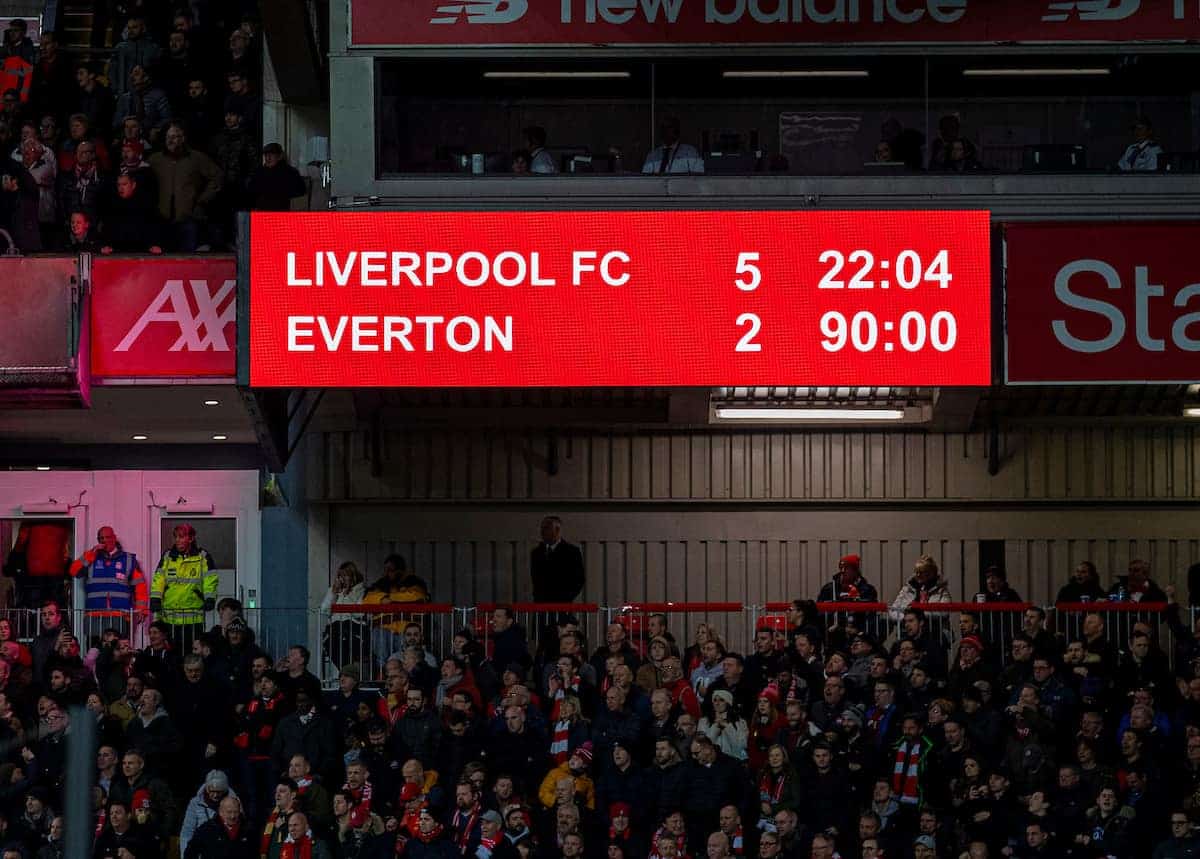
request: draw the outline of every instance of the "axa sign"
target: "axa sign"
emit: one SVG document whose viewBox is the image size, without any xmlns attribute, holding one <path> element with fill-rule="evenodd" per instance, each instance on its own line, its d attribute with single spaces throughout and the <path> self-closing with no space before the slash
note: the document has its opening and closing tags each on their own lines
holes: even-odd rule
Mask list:
<svg viewBox="0 0 1200 859">
<path fill-rule="evenodd" d="M 95 381 L 177 378 L 220 378 L 232 380 L 235 375 L 236 282 L 233 259 L 139 259 L 117 260 L 106 258 L 96 260 L 93 266 L 92 314 L 92 373 Z"/>
<path fill-rule="evenodd" d="M 1178 249 L 1200 243 L 1200 223 L 1165 224 L 1011 225 L 1006 228 L 1008 264 L 1006 283 L 1007 378 L 1013 383 L 1096 382 L 1162 382 L 1189 383 L 1200 381 L 1200 273 Z"/>
<path fill-rule="evenodd" d="M 998 0 L 540 0 L 535 5 L 526 0 L 350 0 L 352 43 L 359 46 L 490 45 L 549 47 L 572 45 L 692 45 L 787 43 L 908 43 L 991 44 L 1006 42 L 1045 42 L 1148 41 L 1200 39 L 1200 0 L 1030 0 L 1021 3 Z"/>
</svg>

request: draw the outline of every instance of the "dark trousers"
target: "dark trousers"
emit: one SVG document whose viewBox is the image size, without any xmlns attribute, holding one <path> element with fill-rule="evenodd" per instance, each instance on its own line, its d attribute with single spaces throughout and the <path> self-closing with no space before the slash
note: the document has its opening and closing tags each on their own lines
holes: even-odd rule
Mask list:
<svg viewBox="0 0 1200 859">
<path fill-rule="evenodd" d="M 193 641 L 204 633 L 204 623 L 170 623 L 170 636 L 173 648 L 182 657 L 192 653 Z"/>
</svg>

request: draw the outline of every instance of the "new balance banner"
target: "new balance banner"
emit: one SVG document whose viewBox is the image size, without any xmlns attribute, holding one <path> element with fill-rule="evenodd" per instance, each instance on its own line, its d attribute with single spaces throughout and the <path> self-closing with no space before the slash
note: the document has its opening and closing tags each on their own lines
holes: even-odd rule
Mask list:
<svg viewBox="0 0 1200 859">
<path fill-rule="evenodd" d="M 1007 226 L 1006 329 L 1006 376 L 1009 383 L 1200 383 L 1200 273 L 1191 250 L 1200 246 L 1200 223 L 1090 224 L 1023 224 Z"/>
<path fill-rule="evenodd" d="M 93 263 L 91 328 L 92 372 L 95 381 L 124 381 L 181 378 L 233 379 L 235 375 L 235 342 L 236 274 L 233 258 L 156 258 L 118 259 L 97 257 Z"/>
<path fill-rule="evenodd" d="M 936 43 L 1065 42 L 1184 40 L 1200 38 L 1200 10 L 1195 0 L 976 0 L 351 0 L 351 43 L 361 46 L 446 46 L 672 44 L 823 43 Z"/>
</svg>

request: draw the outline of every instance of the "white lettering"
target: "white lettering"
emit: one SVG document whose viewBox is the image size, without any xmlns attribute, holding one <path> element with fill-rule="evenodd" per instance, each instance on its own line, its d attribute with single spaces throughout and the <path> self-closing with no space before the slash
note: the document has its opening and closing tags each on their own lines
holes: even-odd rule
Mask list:
<svg viewBox="0 0 1200 859">
<path fill-rule="evenodd" d="M 967 0 L 929 0 L 928 7 L 930 17 L 936 22 L 944 24 L 954 23 L 960 20 L 966 14 Z"/>
<path fill-rule="evenodd" d="M 470 251 L 463 254 L 458 258 L 455 268 L 456 276 L 461 284 L 468 287 L 479 286 L 488 281 L 490 274 L 489 260 L 484 254 L 474 251 Z M 468 263 L 476 263 L 479 267 L 479 274 L 474 277 L 468 276 L 467 269 Z"/>
<path fill-rule="evenodd" d="M 360 284 L 365 287 L 387 287 L 389 282 L 386 277 L 372 278 L 374 274 L 386 275 L 387 269 L 387 253 L 374 251 L 361 253 L 361 271 Z"/>
<path fill-rule="evenodd" d="M 1100 260 L 1077 260 L 1061 268 L 1055 279 L 1054 292 L 1059 301 L 1072 308 L 1098 314 L 1109 320 L 1110 334 L 1099 340 L 1084 340 L 1071 335 L 1064 320 L 1053 320 L 1052 329 L 1058 341 L 1071 350 L 1089 354 L 1107 351 L 1117 345 L 1125 334 L 1126 323 L 1120 309 L 1109 303 L 1074 294 L 1070 288 L 1071 277 L 1086 272 L 1098 274 L 1103 278 L 1108 289 L 1119 290 L 1121 286 L 1120 276 L 1112 266 Z"/>
<path fill-rule="evenodd" d="M 451 255 L 444 252 L 432 251 L 426 253 L 426 271 L 425 286 L 432 286 L 434 277 L 439 274 L 447 273 L 451 271 L 453 266 L 453 261 Z"/>
<path fill-rule="evenodd" d="M 432 351 L 434 347 L 433 342 L 433 336 L 434 326 L 444 322 L 444 317 L 440 316 L 419 316 L 415 318 L 416 324 L 425 326 L 426 331 L 425 342 L 425 351 Z"/>
<path fill-rule="evenodd" d="M 387 316 L 384 321 L 384 350 L 391 352 L 391 340 L 397 340 L 405 351 L 411 352 L 415 350 L 408 339 L 413 327 L 412 320 L 408 317 Z M 396 330 L 398 325 L 400 330 Z"/>
<path fill-rule="evenodd" d="M 648 22 L 656 23 L 661 8 L 664 18 L 667 23 L 675 23 L 678 17 L 683 0 L 641 0 L 641 7 Z"/>
<path fill-rule="evenodd" d="M 1192 325 L 1200 325 L 1200 312 L 1193 313 L 1185 314 L 1176 319 L 1172 327 L 1172 339 L 1177 347 L 1187 352 L 1200 352 L 1200 337 L 1188 337 L 1187 328 Z M 1178 292 L 1175 297 L 1173 303 L 1175 307 L 1184 308 L 1193 297 L 1200 297 L 1200 283 L 1187 286 Z"/>
<path fill-rule="evenodd" d="M 364 338 L 374 339 L 378 337 L 378 331 L 371 327 L 366 327 L 378 321 L 376 317 L 367 317 L 355 316 L 352 321 L 352 351 L 373 352 L 380 351 L 377 343 L 364 343 Z"/>
<path fill-rule="evenodd" d="M 296 274 L 296 254 L 293 252 L 287 252 L 287 286 L 313 286 L 312 279 L 299 279 Z"/>
<path fill-rule="evenodd" d="M 480 340 L 480 328 L 474 319 L 464 316 L 452 318 L 447 326 L 446 333 L 447 342 L 454 351 L 461 352 L 473 351 L 477 346 Z M 455 332 L 461 327 L 465 327 L 469 330 L 470 338 L 466 341 L 460 341 Z"/>
<path fill-rule="evenodd" d="M 899 0 L 886 0 L 886 7 L 888 14 L 898 22 L 904 24 L 911 24 L 920 20 L 924 15 L 924 9 L 916 8 L 909 12 L 904 12 L 898 7 Z M 876 9 L 876 20 L 878 20 L 878 3 Z"/>
<path fill-rule="evenodd" d="M 621 286 L 629 282 L 630 276 L 627 271 L 615 276 L 610 272 L 610 267 L 614 260 L 621 262 L 626 264 L 630 262 L 630 257 L 622 251 L 613 251 L 605 254 L 601 262 L 601 276 L 605 283 L 611 286 Z"/>
<path fill-rule="evenodd" d="M 731 12 L 722 12 L 717 7 L 718 0 L 706 0 L 706 8 L 705 17 L 706 23 L 729 24 L 737 23 L 745 13 L 745 0 L 731 0 L 733 6 Z"/>
<path fill-rule="evenodd" d="M 636 12 L 637 0 L 599 0 L 599 14 L 606 22 L 614 24 L 625 24 L 633 18 Z"/>
<path fill-rule="evenodd" d="M 420 258 L 418 254 L 404 251 L 392 253 L 392 271 L 391 280 L 394 285 L 398 285 L 402 274 L 407 278 L 410 284 L 417 287 L 421 286 L 421 282 L 416 272 L 420 265 Z"/>
<path fill-rule="evenodd" d="M 335 335 L 330 332 L 327 319 L 324 315 L 317 318 L 317 322 L 328 351 L 337 351 L 346 327 L 348 319 L 344 316 L 340 317 L 337 324 Z"/>
<path fill-rule="evenodd" d="M 201 351 L 228 352 L 231 348 L 224 332 L 226 326 L 234 322 L 236 317 L 235 280 L 225 280 L 214 294 L 210 290 L 207 280 L 188 280 L 186 292 L 183 280 L 166 280 L 162 289 L 116 347 L 113 351 L 124 352 L 130 349 L 149 325 L 158 322 L 175 324 L 181 333 L 168 351 Z M 193 315 L 188 298 L 189 291 L 198 311 Z"/>
<path fill-rule="evenodd" d="M 1164 293 L 1163 286 L 1150 284 L 1148 277 L 1148 266 L 1136 266 L 1135 271 L 1135 328 L 1137 341 L 1142 348 L 1148 351 L 1157 352 L 1165 351 L 1165 344 L 1163 340 L 1151 337 L 1149 331 L 1149 298 L 1154 297 L 1161 297 Z"/>
<path fill-rule="evenodd" d="M 531 253 L 530 270 L 531 278 L 530 282 L 532 286 L 552 286 L 556 285 L 556 279 L 552 277 L 548 278 L 542 278 L 540 274 L 540 253 L 535 251 Z"/>
<path fill-rule="evenodd" d="M 484 323 L 485 351 L 493 351 L 493 344 L 498 342 L 503 351 L 511 352 L 513 339 L 512 334 L 512 316 L 505 316 L 503 330 L 492 316 L 485 316 Z"/>
<path fill-rule="evenodd" d="M 334 277 L 335 283 L 339 286 L 346 286 L 358 255 L 358 252 L 354 251 L 348 252 L 345 262 L 344 268 L 339 268 L 336 253 L 328 250 L 325 254 L 331 271 Z"/>
<path fill-rule="evenodd" d="M 511 251 L 506 251 L 497 255 L 492 265 L 492 277 L 500 286 L 511 287 L 519 285 L 526 279 L 527 267 L 524 257 L 519 253 Z M 503 264 L 510 260 L 516 264 L 516 272 L 511 276 L 506 276 L 503 271 Z"/>
<path fill-rule="evenodd" d="M 304 324 L 311 326 L 314 321 L 313 316 L 289 316 L 288 321 L 288 352 L 308 352 L 315 351 L 315 347 L 312 343 L 304 344 L 299 343 L 299 336 L 309 337 L 313 334 L 311 327 L 301 329 L 299 325 Z"/>
<path fill-rule="evenodd" d="M 595 271 L 595 264 L 585 264 L 584 260 L 595 260 L 597 256 L 596 251 L 575 251 L 573 255 L 572 276 L 572 282 L 574 286 L 580 286 L 580 274 L 585 271 Z"/>
<path fill-rule="evenodd" d="M 775 8 L 771 10 L 762 9 L 763 0 L 748 0 L 749 15 L 757 22 L 766 24 L 775 23 L 783 23 L 787 22 L 788 0 L 775 0 Z"/>
</svg>

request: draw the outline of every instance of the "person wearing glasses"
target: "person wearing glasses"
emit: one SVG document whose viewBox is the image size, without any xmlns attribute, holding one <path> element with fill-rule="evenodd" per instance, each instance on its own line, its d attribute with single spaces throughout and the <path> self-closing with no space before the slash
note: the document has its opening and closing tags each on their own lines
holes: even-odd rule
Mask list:
<svg viewBox="0 0 1200 859">
<path fill-rule="evenodd" d="M 1170 816 L 1170 837 L 1158 843 L 1153 852 L 1153 859 L 1181 859 L 1200 856 L 1200 837 L 1195 834 L 1186 812 L 1180 809 L 1172 812 Z"/>
</svg>

